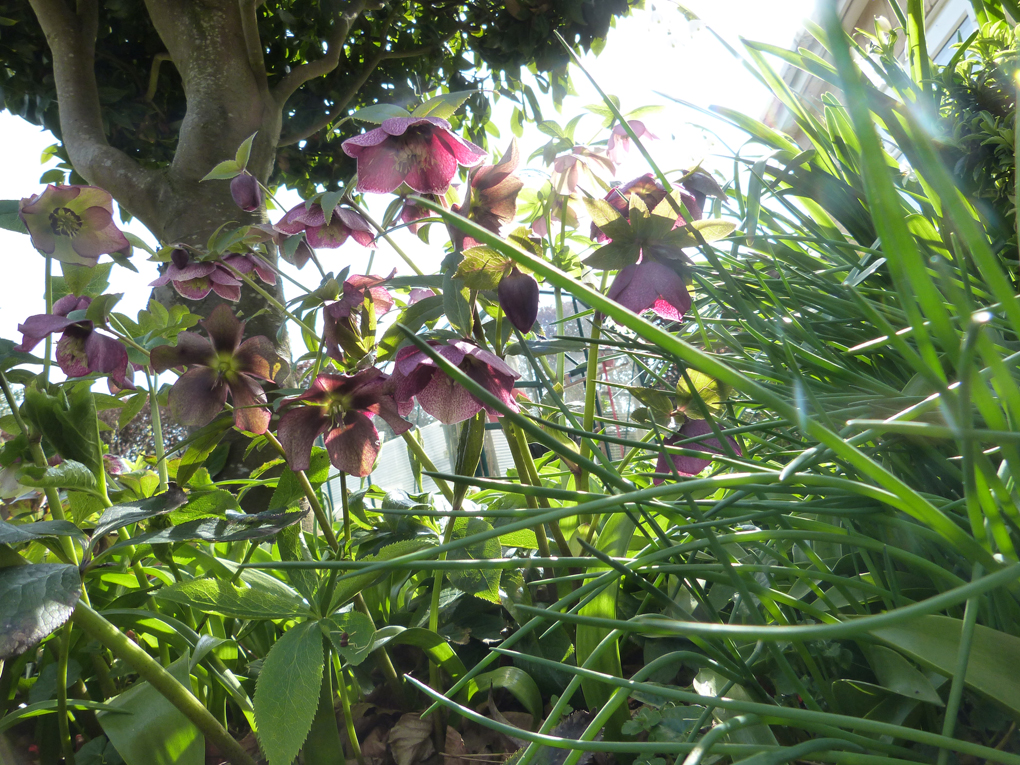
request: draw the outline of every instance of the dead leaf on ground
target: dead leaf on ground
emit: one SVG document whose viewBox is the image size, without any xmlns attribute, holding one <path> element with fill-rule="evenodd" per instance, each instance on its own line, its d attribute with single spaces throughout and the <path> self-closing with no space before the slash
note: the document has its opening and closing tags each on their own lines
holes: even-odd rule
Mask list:
<svg viewBox="0 0 1020 765">
<path fill-rule="evenodd" d="M 436 752 L 431 739 L 433 724 L 431 720 L 423 720 L 418 713 L 408 713 L 403 715 L 389 732 L 386 739 L 396 765 L 416 765 Z"/>
</svg>

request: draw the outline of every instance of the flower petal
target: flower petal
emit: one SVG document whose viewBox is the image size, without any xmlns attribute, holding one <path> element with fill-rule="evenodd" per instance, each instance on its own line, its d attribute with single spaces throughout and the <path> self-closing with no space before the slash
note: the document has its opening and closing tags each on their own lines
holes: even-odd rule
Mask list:
<svg viewBox="0 0 1020 765">
<path fill-rule="evenodd" d="M 342 424 L 328 431 L 325 437 L 325 444 L 331 462 L 336 468 L 356 477 L 365 477 L 371 473 L 380 449 L 381 441 L 377 430 L 369 417 L 362 412 L 348 412 L 344 417 Z"/>
<path fill-rule="evenodd" d="M 256 376 L 268 381 L 274 381 L 280 373 L 286 369 L 286 365 L 269 339 L 261 335 L 249 338 L 240 344 L 233 356 L 237 370 L 245 374 Z"/>
<path fill-rule="evenodd" d="M 242 338 L 245 324 L 237 319 L 230 307 L 220 303 L 212 312 L 209 317 L 201 322 L 209 337 L 214 350 L 232 355 L 238 347 Z"/>
<path fill-rule="evenodd" d="M 257 434 L 262 434 L 267 431 L 271 418 L 271 411 L 265 406 L 267 402 L 266 394 L 256 380 L 248 375 L 235 373 L 230 380 L 228 385 L 234 409 L 234 425 L 240 430 Z"/>
<path fill-rule="evenodd" d="M 211 366 L 215 360 L 215 354 L 209 340 L 196 333 L 186 331 L 179 334 L 177 346 L 163 345 L 153 348 L 150 352 L 150 362 L 155 372 L 160 373 L 172 368 L 196 365 Z"/>
<path fill-rule="evenodd" d="M 719 441 L 712 433 L 711 427 L 706 420 L 689 419 L 675 434 L 664 441 L 666 445 L 677 445 L 691 450 L 721 454 L 727 453 Z M 711 463 L 711 459 L 674 454 L 668 455 L 659 453 L 656 465 L 656 473 L 673 473 L 666 459 L 671 459 L 679 476 L 696 476 Z M 742 452 L 734 438 L 725 436 L 736 455 L 741 456 Z M 664 481 L 665 477 L 656 477 L 653 482 L 658 485 Z M 698 440 L 688 443 L 677 443 L 701 436 Z"/>
<path fill-rule="evenodd" d="M 22 342 L 15 350 L 29 352 L 48 335 L 54 332 L 63 330 L 76 323 L 76 320 L 70 320 L 65 317 L 51 314 L 41 314 L 27 317 L 24 323 L 18 325 L 18 330 L 23 336 Z"/>
<path fill-rule="evenodd" d="M 400 186 L 406 176 L 400 169 L 397 162 L 399 149 L 388 144 L 380 144 L 366 147 L 357 154 L 357 168 L 358 174 L 357 191 L 367 193 L 390 193 Z M 350 141 L 344 143 L 344 150 L 350 155 L 347 145 Z"/>
<path fill-rule="evenodd" d="M 677 321 L 691 308 L 691 298 L 681 277 L 671 268 L 655 261 L 645 260 L 640 263 L 627 266 L 619 271 L 607 295 L 611 299 L 639 315 L 650 308 L 664 318 Z"/>
<path fill-rule="evenodd" d="M 277 429 L 277 434 L 286 454 L 288 464 L 292 470 L 305 470 L 309 468 L 311 450 L 315 440 L 330 424 L 325 408 L 320 406 L 298 406 L 288 410 L 281 416 Z"/>
<path fill-rule="evenodd" d="M 415 396 L 422 409 L 446 424 L 453 424 L 467 419 L 482 409 L 482 404 L 463 387 L 441 372 L 436 371 L 427 385 Z"/>
<path fill-rule="evenodd" d="M 183 425 L 197 427 L 203 426 L 212 421 L 225 405 L 228 391 L 226 384 L 220 379 L 216 371 L 207 367 L 195 367 L 181 376 L 173 386 L 169 395 L 169 408 L 176 421 Z"/>
</svg>

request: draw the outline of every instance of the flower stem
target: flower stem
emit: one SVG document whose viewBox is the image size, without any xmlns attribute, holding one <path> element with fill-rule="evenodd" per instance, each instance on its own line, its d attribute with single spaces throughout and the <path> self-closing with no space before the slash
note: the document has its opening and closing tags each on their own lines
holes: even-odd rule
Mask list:
<svg viewBox="0 0 1020 765">
<path fill-rule="evenodd" d="M 340 470 L 339 476 L 341 487 L 341 494 L 343 521 L 344 547 L 347 554 L 350 555 L 351 541 L 351 528 L 349 502 L 346 481 L 346 473 Z"/>
<path fill-rule="evenodd" d="M 157 392 L 154 380 L 147 367 L 145 373 L 148 386 L 152 427 L 159 480 L 158 492 L 162 493 L 168 489 L 168 468 L 165 456 L 165 448 Z"/>
<path fill-rule="evenodd" d="M 422 446 L 408 430 L 402 434 L 403 439 L 415 457 L 426 470 L 433 473 L 438 473 L 438 470 L 425 451 Z M 453 503 L 453 493 L 449 486 L 444 480 L 433 477 L 432 479 L 440 490 L 443 495 L 449 502 Z"/>
<path fill-rule="evenodd" d="M 362 753 L 354 725 L 346 683 L 345 673 L 341 665 L 341 658 L 334 653 L 333 659 L 345 725 L 351 749 L 359 765 L 367 765 Z"/>
<path fill-rule="evenodd" d="M 352 201 L 350 203 L 351 207 L 364 217 L 369 224 L 378 231 L 380 235 L 394 250 L 418 276 L 425 275 L 403 250 L 396 244 L 385 230 L 371 217 L 367 211 Z"/>
<path fill-rule="evenodd" d="M 585 397 L 583 417 L 583 427 L 586 432 L 592 432 L 594 426 L 595 406 L 597 400 L 599 341 L 601 333 L 602 314 L 596 313 L 593 321 L 588 352 L 587 367 L 585 383 Z M 589 490 L 589 473 L 583 470 L 578 473 L 576 484 L 579 490 L 586 492 Z M 590 443 L 588 439 L 582 439 L 580 446 L 581 456 L 587 458 L 591 457 Z"/>
<path fill-rule="evenodd" d="M 256 765 L 252 758 L 190 691 L 116 627 L 80 600 L 73 611 L 72 621 L 91 637 L 104 645 L 139 674 L 142 679 L 148 682 L 195 725 L 233 765 Z"/>
<path fill-rule="evenodd" d="M 65 765 L 75 765 L 74 744 L 70 735 L 67 712 L 67 684 L 68 658 L 72 623 L 68 623 L 63 626 L 60 639 L 57 675 L 57 718 L 58 729 Z"/>
<path fill-rule="evenodd" d="M 45 314 L 51 314 L 53 305 L 52 294 L 52 258 L 46 255 L 45 260 L 44 292 L 45 308 Z M 43 372 L 43 380 L 48 383 L 51 362 L 52 340 L 51 334 L 47 334 L 45 338 Z"/>
<path fill-rule="evenodd" d="M 329 546 L 336 556 L 340 557 L 340 547 L 330 520 L 326 515 L 304 471 L 299 470 L 294 472 L 318 522 Z M 287 456 L 283 446 L 271 431 L 267 431 L 265 436 L 281 456 Z"/>
</svg>

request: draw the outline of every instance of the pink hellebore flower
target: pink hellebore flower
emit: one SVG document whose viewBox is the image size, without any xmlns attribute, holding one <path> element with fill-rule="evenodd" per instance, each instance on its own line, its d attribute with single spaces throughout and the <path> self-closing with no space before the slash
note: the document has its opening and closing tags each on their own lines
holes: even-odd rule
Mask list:
<svg viewBox="0 0 1020 765">
<path fill-rule="evenodd" d="M 53 303 L 53 313 L 30 316 L 17 328 L 23 335 L 23 341 L 15 350 L 30 352 L 48 335 L 58 331 L 63 332 L 56 345 L 58 366 L 69 377 L 81 377 L 94 372 L 110 377 L 120 388 L 135 388 L 128 376 L 129 368 L 127 350 L 119 340 L 100 334 L 96 329 L 93 322 L 83 317 L 91 302 L 91 298 L 68 295 Z"/>
<path fill-rule="evenodd" d="M 490 414 L 499 416 L 500 412 L 482 403 L 464 388 L 456 383 L 440 370 L 435 361 L 415 346 L 408 346 L 398 350 L 393 377 L 396 385 L 396 399 L 401 415 L 406 416 L 413 408 L 412 399 L 416 398 L 423 410 L 447 425 L 468 419 L 483 408 Z M 455 340 L 444 343 L 433 341 L 429 343 L 441 355 L 502 401 L 514 411 L 519 411 L 513 391 L 514 381 L 521 376 L 493 354 L 465 340 Z"/>
<path fill-rule="evenodd" d="M 499 235 L 502 226 L 514 219 L 517 207 L 517 197 L 524 184 L 514 173 L 519 164 L 519 154 L 516 140 L 512 140 L 509 148 L 496 165 L 484 165 L 473 172 L 462 204 L 453 206 L 452 211 L 466 217 L 482 227 Z M 481 243 L 453 228 L 451 235 L 458 249 L 466 249 Z"/>
<path fill-rule="evenodd" d="M 363 246 L 370 246 L 374 240 L 371 227 L 362 215 L 350 208 L 338 206 L 334 209 L 329 224 L 326 224 L 324 211 L 317 202 L 308 206 L 302 203 L 287 212 L 283 218 L 274 226 L 277 231 L 291 235 L 304 231 L 309 245 L 314 248 L 338 248 L 350 237 Z"/>
<path fill-rule="evenodd" d="M 358 181 L 357 188 L 358 192 L 391 193 L 403 183 L 420 194 L 445 194 L 459 166 L 473 167 L 485 158 L 486 152 L 478 146 L 455 135 L 448 121 L 435 117 L 408 117 L 385 119 L 379 127 L 343 142 L 342 147 L 345 153 L 357 160 Z"/>
<path fill-rule="evenodd" d="M 631 149 L 631 139 L 623 126 L 618 124 L 613 129 L 607 144 L 607 155 L 613 162 L 618 164 L 623 161 L 624 155 Z M 654 140 L 658 137 L 649 131 L 641 120 L 632 120 L 628 123 L 639 139 L 645 138 Z"/>
<path fill-rule="evenodd" d="M 322 433 L 331 463 L 338 469 L 353 476 L 362 477 L 370 474 L 380 450 L 380 436 L 371 418 L 373 414 L 382 417 L 398 435 L 413 427 L 400 417 L 388 375 L 373 367 L 351 375 L 320 374 L 306 393 L 285 400 L 282 407 L 289 407 L 281 417 L 277 433 L 286 453 L 289 466 L 294 470 L 308 469 L 313 441 Z"/>
<path fill-rule="evenodd" d="M 371 309 L 376 317 L 391 310 L 394 304 L 394 300 L 388 291 L 380 285 L 395 276 L 396 268 L 388 276 L 354 275 L 345 280 L 340 298 L 324 307 L 324 336 L 326 349 L 329 356 L 337 360 L 342 360 L 341 342 L 345 333 L 355 331 L 354 317 L 365 307 L 366 298 L 371 298 Z"/>
<path fill-rule="evenodd" d="M 551 180 L 553 189 L 558 193 L 563 195 L 574 194 L 580 185 L 597 187 L 596 177 L 605 174 L 615 176 L 615 166 L 608 157 L 584 146 L 576 145 L 570 151 L 554 159 Z"/>
<path fill-rule="evenodd" d="M 695 451 L 726 454 L 726 449 L 712 433 L 711 427 L 706 420 L 688 419 L 675 434 L 664 440 L 664 444 L 671 446 L 677 446 Z M 655 473 L 672 475 L 673 471 L 669 463 L 670 459 L 678 474 L 684 476 L 696 476 L 709 465 L 712 460 L 693 456 L 659 453 Z M 740 457 L 743 453 L 733 437 L 725 436 L 735 454 Z M 652 479 L 657 486 L 666 480 L 666 476 L 659 476 Z M 678 443 L 689 439 L 698 439 L 688 443 Z"/>
<path fill-rule="evenodd" d="M 202 323 L 209 339 L 193 332 L 180 332 L 176 346 L 158 346 L 150 352 L 150 362 L 155 372 L 162 372 L 172 368 L 186 367 L 187 371 L 174 384 L 169 395 L 169 407 L 176 420 L 183 425 L 198 427 L 210 423 L 224 407 L 229 392 L 234 408 L 234 424 L 241 430 L 261 434 L 267 431 L 271 416 L 266 397 L 259 380 L 272 382 L 286 370 L 286 364 L 278 355 L 269 339 L 263 336 L 254 336 L 242 342 L 244 326 L 226 305 L 220 303 Z"/>
<path fill-rule="evenodd" d="M 18 213 L 28 229 L 33 246 L 41 252 L 63 262 L 80 265 L 95 266 L 101 254 L 116 252 L 130 247 L 130 243 L 113 222 L 112 196 L 103 189 L 92 186 L 62 186 L 48 185 L 44 192 L 21 200 Z"/>
<path fill-rule="evenodd" d="M 170 283 L 182 297 L 193 300 L 203 299 L 212 291 L 224 299 L 237 302 L 240 298 L 242 282 L 219 263 L 193 261 L 187 251 L 182 248 L 176 248 L 171 255 L 171 262 L 166 271 L 149 285 L 153 287 L 165 286 Z"/>
<path fill-rule="evenodd" d="M 409 200 L 405 199 L 401 208 L 400 219 L 412 233 L 416 234 L 423 224 L 418 222 L 431 216 L 431 212 Z"/>
</svg>

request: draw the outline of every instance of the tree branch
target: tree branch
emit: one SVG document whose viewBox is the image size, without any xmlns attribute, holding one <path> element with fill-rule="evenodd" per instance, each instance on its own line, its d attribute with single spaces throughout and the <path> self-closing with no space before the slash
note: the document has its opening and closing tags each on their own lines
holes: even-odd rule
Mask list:
<svg viewBox="0 0 1020 765">
<path fill-rule="evenodd" d="M 61 136 L 74 168 L 92 184 L 105 188 L 132 214 L 148 225 L 156 219 L 155 192 L 162 183 L 158 172 L 144 168 L 123 152 L 110 146 L 105 133 L 94 69 L 94 51 L 98 18 L 98 3 L 94 0 L 79 0 L 74 11 L 62 0 L 30 0 L 30 4 L 44 33 L 52 55 L 54 76 L 58 99 Z"/>
<path fill-rule="evenodd" d="M 264 0 L 238 0 L 244 39 L 248 58 L 253 72 L 258 82 L 258 88 L 267 101 L 272 96 L 269 90 L 267 73 L 265 65 L 263 48 L 258 29 L 256 10 Z"/>
<path fill-rule="evenodd" d="M 359 73 L 351 82 L 348 88 L 335 104 L 332 110 L 308 127 L 295 133 L 282 136 L 279 143 L 281 147 L 302 141 L 314 135 L 334 121 L 343 113 L 356 94 L 369 78 L 375 69 L 382 61 L 387 60 L 416 57 L 427 53 L 434 49 L 435 45 L 426 45 L 402 51 L 393 51 L 379 50 L 365 65 Z"/>
<path fill-rule="evenodd" d="M 343 48 L 351 27 L 366 7 L 366 0 L 351 0 L 350 7 L 337 18 L 332 32 L 327 39 L 327 49 L 323 56 L 292 69 L 273 89 L 273 96 L 281 108 L 292 94 L 302 85 L 310 80 L 327 74 L 335 69 L 339 63 Z"/>
</svg>

